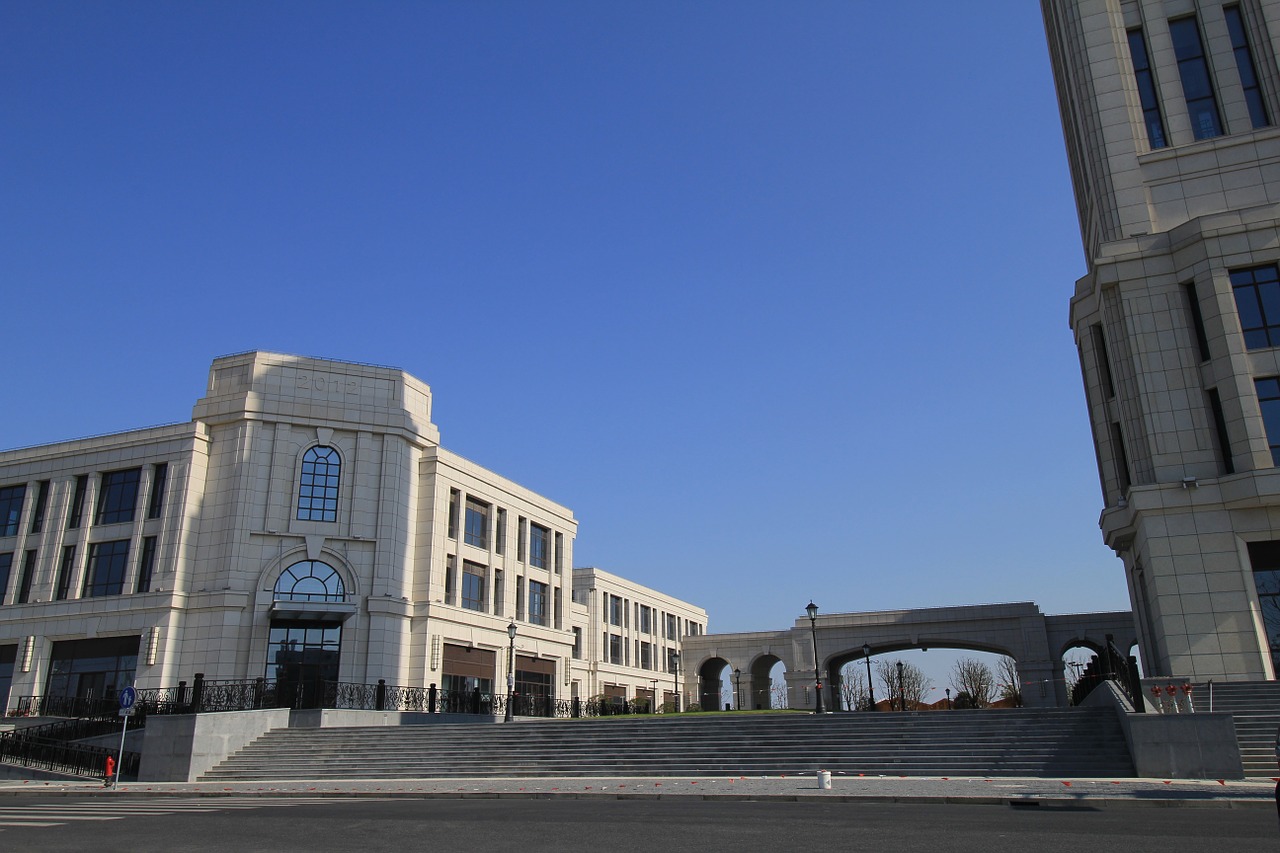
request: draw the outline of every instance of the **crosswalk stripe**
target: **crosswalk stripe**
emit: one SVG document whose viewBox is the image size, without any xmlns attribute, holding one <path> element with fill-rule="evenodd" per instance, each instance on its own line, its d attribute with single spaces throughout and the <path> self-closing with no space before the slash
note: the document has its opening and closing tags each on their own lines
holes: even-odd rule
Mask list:
<svg viewBox="0 0 1280 853">
<path fill-rule="evenodd" d="M 102 799 L 91 802 L 62 802 L 0 807 L 0 832 L 5 828 L 41 828 L 54 827 L 72 822 L 113 821 L 133 817 L 204 813 L 325 803 L 332 801 L 328 798 L 318 797 L 275 799 L 267 799 L 251 797 L 235 797 L 223 799 L 200 798 L 141 803 L 135 801 Z"/>
</svg>

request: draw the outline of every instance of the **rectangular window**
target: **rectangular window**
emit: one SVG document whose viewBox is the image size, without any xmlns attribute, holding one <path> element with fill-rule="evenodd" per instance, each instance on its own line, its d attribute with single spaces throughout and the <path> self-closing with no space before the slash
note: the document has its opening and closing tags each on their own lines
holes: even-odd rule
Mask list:
<svg viewBox="0 0 1280 853">
<path fill-rule="evenodd" d="M 488 548 L 488 529 L 489 509 L 488 505 L 469 497 L 466 501 L 464 539 L 465 543 L 483 549 Z"/>
<path fill-rule="evenodd" d="M 1197 291 L 1194 282 L 1187 282 L 1183 287 L 1200 361 L 1207 361 L 1210 357 L 1209 343 Z"/>
<path fill-rule="evenodd" d="M 1097 361 L 1099 374 L 1105 396 L 1110 399 L 1115 396 L 1115 386 L 1109 362 L 1109 356 L 1104 333 L 1101 325 L 1095 324 L 1091 328 L 1094 343 L 1095 357 Z"/>
<path fill-rule="evenodd" d="M 526 519 L 522 516 L 518 518 L 518 543 L 517 560 L 521 562 L 525 562 L 527 549 L 526 540 Z"/>
<path fill-rule="evenodd" d="M 458 505 L 460 494 L 458 489 L 450 489 L 449 498 L 447 524 L 447 535 L 449 539 L 457 539 L 457 525 Z"/>
<path fill-rule="evenodd" d="M 1280 541 L 1248 542 L 1248 553 L 1265 629 L 1269 642 L 1273 665 L 1280 669 Z"/>
<path fill-rule="evenodd" d="M 26 485 L 19 485 L 0 488 L 0 537 L 17 536 L 26 490 Z"/>
<path fill-rule="evenodd" d="M 507 514 L 506 510 L 498 507 L 497 512 L 495 542 L 495 552 L 500 555 L 504 555 L 506 551 L 507 523 Z"/>
<path fill-rule="evenodd" d="M 1280 271 L 1274 264 L 1259 267 L 1230 271 L 1230 279 L 1246 347 L 1251 350 L 1280 346 Z"/>
<path fill-rule="evenodd" d="M 1253 129 L 1264 127 L 1270 123 L 1241 12 L 1239 6 L 1228 6 L 1223 9 L 1244 94 L 1249 111 Z"/>
<path fill-rule="evenodd" d="M 549 535 L 550 531 L 546 528 L 536 524 L 530 524 L 530 546 L 529 563 L 533 566 L 546 569 L 548 565 L 547 555 Z"/>
<path fill-rule="evenodd" d="M 499 616 L 503 615 L 504 602 L 504 592 L 503 571 L 500 569 L 493 569 L 493 614 Z"/>
<path fill-rule="evenodd" d="M 55 600 L 66 600 L 69 595 L 75 563 L 76 546 L 68 545 L 63 547 L 55 593 Z"/>
<path fill-rule="evenodd" d="M 1140 28 L 1128 30 L 1128 42 L 1150 148 L 1155 149 L 1166 147 L 1167 143 L 1156 83 L 1150 64 L 1144 34 Z"/>
<path fill-rule="evenodd" d="M 1183 91 L 1195 140 L 1206 139 L 1222 135 L 1223 129 L 1208 65 L 1195 15 L 1169 21 L 1169 30 L 1178 64 Z"/>
<path fill-rule="evenodd" d="M 462 581 L 462 607 L 482 612 L 484 608 L 485 567 L 465 560 Z"/>
<path fill-rule="evenodd" d="M 608 643 L 609 655 L 608 662 L 615 664 L 619 664 L 623 663 L 623 646 L 622 637 L 618 635 L 612 635 L 608 635 Z"/>
<path fill-rule="evenodd" d="M 1207 391 L 1207 395 L 1212 416 L 1219 459 L 1220 469 L 1223 474 L 1229 475 L 1235 472 L 1225 417 L 1218 390 L 1214 388 Z"/>
<path fill-rule="evenodd" d="M 123 585 L 127 567 L 129 539 L 90 544 L 89 556 L 82 593 L 82 597 L 96 597 L 120 595 L 123 591 Z"/>
<path fill-rule="evenodd" d="M 609 624 L 616 626 L 622 626 L 622 600 L 619 596 L 608 595 L 608 604 Z"/>
<path fill-rule="evenodd" d="M 157 537 L 153 536 L 143 538 L 142 549 L 139 562 L 136 590 L 137 594 L 150 592 L 155 565 L 157 541 Z"/>
<path fill-rule="evenodd" d="M 1118 478 L 1120 492 L 1127 492 L 1131 485 L 1131 479 L 1121 427 L 1118 422 L 1113 422 L 1111 426 L 1111 435 L 1116 477 Z"/>
<path fill-rule="evenodd" d="M 29 602 L 36 566 L 37 550 L 29 550 L 25 552 L 15 603 L 24 604 Z"/>
<path fill-rule="evenodd" d="M 678 671 L 678 654 L 677 649 L 671 648 L 667 650 L 667 672 L 675 675 Z"/>
<path fill-rule="evenodd" d="M 48 504 L 50 487 L 50 481 L 44 480 L 38 483 L 37 497 L 31 522 L 30 533 L 37 534 L 42 532 Z"/>
<path fill-rule="evenodd" d="M 560 532 L 556 532 L 554 536 L 555 553 L 554 560 L 556 574 L 561 574 L 563 570 L 563 536 Z"/>
<path fill-rule="evenodd" d="M 134 518 L 141 476 L 141 468 L 133 468 L 119 471 L 107 472 L 102 475 L 101 485 L 97 501 L 96 524 L 109 524 L 131 522 Z"/>
<path fill-rule="evenodd" d="M 1280 378 L 1272 377 L 1256 379 L 1255 384 L 1264 425 L 1273 460 L 1273 465 L 1280 465 Z"/>
<path fill-rule="evenodd" d="M 160 519 L 167 483 L 167 463 L 161 463 L 153 466 L 152 486 L 148 504 L 147 519 Z"/>
<path fill-rule="evenodd" d="M 67 529 L 73 529 L 77 528 L 82 524 L 83 509 L 87 491 L 88 475 L 78 475 L 75 480 L 74 493 L 68 512 Z"/>
<path fill-rule="evenodd" d="M 666 614 L 666 630 L 665 635 L 667 640 L 674 640 L 678 639 L 678 617 L 672 614 Z"/>
<path fill-rule="evenodd" d="M 515 618 L 523 620 L 525 612 L 525 579 L 522 577 L 517 577 L 516 596 L 516 614 Z"/>
<path fill-rule="evenodd" d="M 638 628 L 641 633 L 648 634 L 652 634 L 652 611 L 650 607 L 643 605 L 639 605 L 639 623 Z"/>
<path fill-rule="evenodd" d="M 451 605 L 455 603 L 455 591 L 456 587 L 455 568 L 455 559 L 453 555 L 447 555 L 446 559 L 445 582 L 445 603 Z"/>
<path fill-rule="evenodd" d="M 639 664 L 641 668 L 648 670 L 653 668 L 652 651 L 652 647 L 650 643 L 646 642 L 641 642 L 639 648 L 640 652 L 639 657 Z"/>
<path fill-rule="evenodd" d="M 0 553 L 0 605 L 6 604 L 6 599 L 7 589 L 10 578 L 13 559 L 13 552 L 7 553 Z"/>
<path fill-rule="evenodd" d="M 573 659 L 578 660 L 582 659 L 582 632 L 580 627 L 573 627 L 574 642 L 572 655 Z"/>
<path fill-rule="evenodd" d="M 548 585 L 537 581 L 529 581 L 529 622 L 540 625 L 547 625 L 547 611 Z"/>
</svg>

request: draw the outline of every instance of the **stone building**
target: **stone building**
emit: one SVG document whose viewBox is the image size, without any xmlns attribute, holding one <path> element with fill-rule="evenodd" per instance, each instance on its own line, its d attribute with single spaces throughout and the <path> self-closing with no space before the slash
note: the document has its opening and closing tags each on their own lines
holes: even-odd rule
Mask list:
<svg viewBox="0 0 1280 853">
<path fill-rule="evenodd" d="M 201 672 L 206 680 L 274 679 L 304 692 L 323 680 L 439 688 L 448 691 L 505 691 L 509 625 L 514 625 L 515 688 L 524 695 L 565 698 L 594 679 L 592 661 L 574 637 L 600 635 L 596 609 L 574 605 L 573 545 L 578 524 L 571 510 L 440 447 L 427 385 L 398 369 L 253 351 L 214 360 L 206 393 L 185 423 L 0 452 L 0 709 L 14 707 L 21 696 L 112 697 L 127 683 L 144 688 L 170 687 Z M 703 612 L 635 584 L 632 600 L 689 614 Z"/>
<path fill-rule="evenodd" d="M 1280 78 L 1280 1 L 1262 0 L 1041 0 L 1088 269 L 1070 302 L 1070 323 L 1079 352 L 1104 501 L 1100 521 L 1103 537 L 1124 563 L 1146 674 L 1198 680 L 1274 680 L 1280 651 L 1280 311 Z"/>
</svg>

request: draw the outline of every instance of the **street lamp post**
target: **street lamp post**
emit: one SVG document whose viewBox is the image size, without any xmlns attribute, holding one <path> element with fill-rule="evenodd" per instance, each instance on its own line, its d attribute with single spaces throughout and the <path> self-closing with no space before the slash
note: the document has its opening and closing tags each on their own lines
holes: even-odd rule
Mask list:
<svg viewBox="0 0 1280 853">
<path fill-rule="evenodd" d="M 673 681 L 674 703 L 674 711 L 679 714 L 681 704 L 680 700 L 679 677 L 679 670 L 680 656 L 678 652 L 674 652 L 671 654 Z"/>
<path fill-rule="evenodd" d="M 513 699 L 515 680 L 513 664 L 514 660 L 514 642 L 517 632 L 517 627 L 512 620 L 507 629 L 509 644 L 507 664 L 507 698 L 504 722 L 513 722 Z"/>
<path fill-rule="evenodd" d="M 949 711 L 951 707 L 951 689 L 946 687 L 945 691 L 947 702 L 947 707 Z"/>
<path fill-rule="evenodd" d="M 869 710 L 876 711 L 876 702 L 874 696 L 874 691 L 870 661 L 871 648 L 868 644 L 864 643 L 863 649 L 867 672 L 869 697 Z"/>
<path fill-rule="evenodd" d="M 816 709 L 816 713 L 821 714 L 825 713 L 817 643 L 816 638 L 816 616 L 819 608 L 811 601 L 805 608 L 811 623 L 811 630 L 815 660 Z"/>
<path fill-rule="evenodd" d="M 735 687 L 734 701 L 736 710 L 741 710 L 741 689 L 740 685 L 741 677 L 741 670 L 736 667 L 734 671 Z"/>
<path fill-rule="evenodd" d="M 896 663 L 898 678 L 900 710 L 906 711 L 906 701 L 903 662 L 899 660 Z"/>
</svg>

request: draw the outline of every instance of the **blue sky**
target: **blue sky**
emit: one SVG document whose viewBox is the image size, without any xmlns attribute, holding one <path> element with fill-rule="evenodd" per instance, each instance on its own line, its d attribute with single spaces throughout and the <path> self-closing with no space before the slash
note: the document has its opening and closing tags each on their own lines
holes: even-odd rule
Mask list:
<svg viewBox="0 0 1280 853">
<path fill-rule="evenodd" d="M 394 365 L 431 384 L 444 446 L 573 508 L 580 524 L 575 563 L 602 567 L 707 607 L 713 632 L 789 626 L 812 598 L 824 612 L 1029 600 L 1051 613 L 1127 608 L 1122 569 L 1097 534 L 1100 492 L 1066 306 L 1084 264 L 1037 3 L 702 2 L 104 3 L 7 1 L 0 8 L 0 254 L 10 366 L 0 387 L 0 448 L 186 420 L 214 356 L 256 348 Z"/>
</svg>

